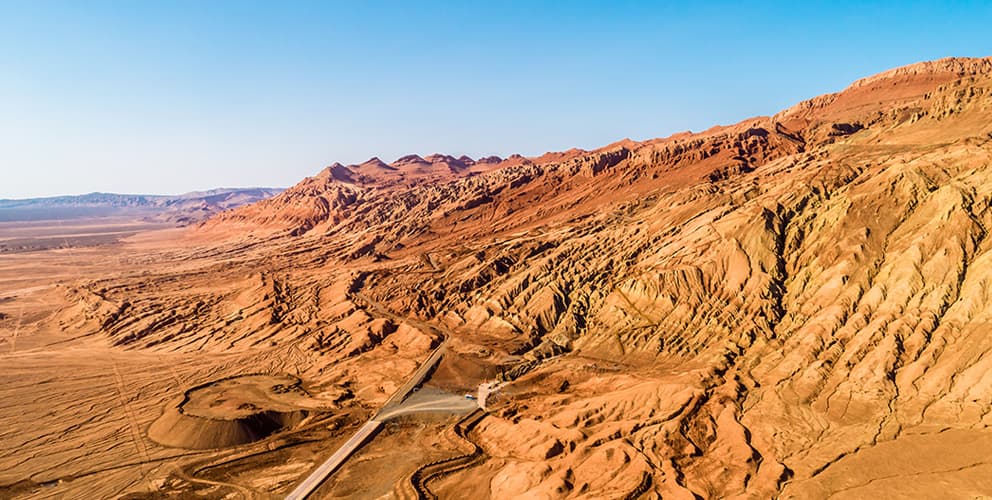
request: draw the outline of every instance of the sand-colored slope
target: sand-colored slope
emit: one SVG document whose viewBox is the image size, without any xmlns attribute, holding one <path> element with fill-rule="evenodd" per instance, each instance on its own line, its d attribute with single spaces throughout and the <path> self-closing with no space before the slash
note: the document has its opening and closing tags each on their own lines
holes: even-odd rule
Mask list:
<svg viewBox="0 0 992 500">
<path fill-rule="evenodd" d="M 297 425 L 308 416 L 309 397 L 299 386 L 300 380 L 292 376 L 244 375 L 214 381 L 189 389 L 173 404 L 167 405 L 162 415 L 148 427 L 148 437 L 163 445 L 177 448 L 200 449 L 222 448 L 245 444 L 263 439 L 274 433 Z"/>
<path fill-rule="evenodd" d="M 255 360 L 265 360 L 267 371 L 298 375 L 309 392 L 339 413 L 369 411 L 384 401 L 444 335 L 451 338 L 448 355 L 431 383 L 461 393 L 492 377 L 507 382 L 491 402 L 489 414 L 461 436 L 480 447 L 469 466 L 425 483 L 440 496 L 644 498 L 884 496 L 887 491 L 933 497 L 992 496 L 987 480 L 992 400 L 990 317 L 992 313 L 992 245 L 986 235 L 992 220 L 992 73 L 989 60 L 955 59 L 915 65 L 867 78 L 836 94 L 818 97 L 777 114 L 697 133 L 644 142 L 624 141 L 598 149 L 482 163 L 437 155 L 330 168 L 269 200 L 223 214 L 189 233 L 183 247 L 147 249 L 112 277 L 72 280 L 51 292 L 65 307 L 28 323 L 28 330 L 57 327 L 66 335 L 97 339 L 115 356 L 189 356 L 217 369 L 197 384 L 260 371 Z M 142 417 L 149 425 L 185 387 L 164 388 Z M 41 439 L 17 443 L 6 437 L 12 449 L 41 456 L 52 436 L 40 428 Z M 127 484 L 128 492 L 172 487 L 179 478 L 160 471 L 152 485 Z M 293 480 L 252 462 L 271 483 L 270 493 L 288 490 Z M 44 465 L 11 464 L 8 481 L 37 475 Z M 347 465 L 341 476 L 374 483 L 367 475 L 349 475 Z M 114 453 L 90 452 L 113 463 Z M 120 417 L 110 409 L 100 422 Z M 328 432 L 347 437 L 347 426 Z M 298 466 L 297 455 L 281 465 Z"/>
</svg>

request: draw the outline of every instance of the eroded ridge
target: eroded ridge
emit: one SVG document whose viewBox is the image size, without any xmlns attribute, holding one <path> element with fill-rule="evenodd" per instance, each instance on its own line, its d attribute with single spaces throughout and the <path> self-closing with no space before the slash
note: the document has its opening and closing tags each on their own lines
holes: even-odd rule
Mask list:
<svg viewBox="0 0 992 500">
<path fill-rule="evenodd" d="M 882 496 L 881 492 L 937 492 L 946 497 L 988 496 L 992 426 L 992 239 L 992 79 L 988 59 L 950 59 L 903 68 L 859 81 L 841 92 L 811 99 L 774 115 L 714 129 L 642 142 L 624 140 L 598 149 L 479 161 L 437 155 L 333 166 L 267 201 L 225 213 L 185 233 L 182 247 L 132 247 L 116 273 L 93 273 L 35 293 L 23 321 L 16 308 L 26 301 L 0 302 L 2 325 L 17 326 L 16 350 L 37 344 L 37 331 L 98 344 L 101 353 L 196 361 L 176 376 L 200 384 L 250 372 L 297 374 L 338 419 L 320 426 L 321 434 L 286 424 L 287 434 L 316 437 L 305 451 L 272 453 L 272 462 L 238 462 L 228 474 L 266 494 L 284 494 L 394 395 L 443 341 L 445 355 L 430 375 L 431 394 L 470 398 L 482 382 L 500 387 L 468 434 L 479 452 L 422 480 L 437 497 L 655 497 L 676 498 Z M 451 455 L 429 417 L 403 417 L 389 424 L 321 486 L 329 496 L 411 489 L 410 473 Z M 110 421 L 93 461 L 113 462 L 112 437 L 129 434 L 153 461 L 169 458 L 134 432 L 158 417 L 160 394 L 177 394 L 182 382 L 150 381 L 141 397 L 127 382 L 141 367 L 132 366 L 97 387 L 115 391 L 112 405 L 95 392 L 84 399 L 101 417 L 70 410 L 69 431 Z M 59 435 L 21 426 L 2 436 L 4 481 L 57 477 L 51 470 L 79 467 L 81 451 L 60 447 Z M 184 431 L 178 408 L 160 434 L 188 434 L 192 444 L 216 434 L 233 443 L 253 435 L 243 430 Z M 0 389 L 41 421 L 51 422 L 18 381 Z M 107 478 L 122 491 L 148 491 L 162 473 L 145 466 L 147 481 Z M 278 403 L 239 401 L 221 427 L 252 414 L 243 402 L 281 412 Z M 33 381 L 31 372 L 0 363 L 12 379 Z M 41 461 L 47 448 L 64 453 L 66 466 Z M 213 401 L 230 387 L 223 385 L 198 395 Z M 85 390 L 56 377 L 50 383 L 81 394 Z"/>
</svg>

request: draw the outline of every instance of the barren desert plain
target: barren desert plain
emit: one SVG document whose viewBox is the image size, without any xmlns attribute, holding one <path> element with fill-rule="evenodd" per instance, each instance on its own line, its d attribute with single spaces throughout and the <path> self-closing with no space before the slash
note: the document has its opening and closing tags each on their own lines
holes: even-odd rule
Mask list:
<svg viewBox="0 0 992 500">
<path fill-rule="evenodd" d="M 271 198 L 230 209 L 183 228 L 159 222 L 74 220 L 70 228 L 30 222 L 0 226 L 0 242 L 21 241 L 0 260 L 0 498 L 836 498 L 992 498 L 992 244 L 992 59 L 951 58 L 896 68 L 776 113 L 696 133 L 525 157 L 471 159 L 437 154 L 330 166 Z"/>
</svg>

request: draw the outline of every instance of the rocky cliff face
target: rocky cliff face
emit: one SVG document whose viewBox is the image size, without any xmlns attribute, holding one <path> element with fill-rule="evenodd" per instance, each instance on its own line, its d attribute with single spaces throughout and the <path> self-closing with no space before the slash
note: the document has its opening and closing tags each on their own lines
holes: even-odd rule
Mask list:
<svg viewBox="0 0 992 500">
<path fill-rule="evenodd" d="M 226 238 L 226 249 L 265 271 L 241 285 L 190 291 L 163 277 L 153 288 L 126 284 L 128 312 L 98 319 L 114 340 L 132 348 L 177 349 L 312 336 L 310 360 L 348 359 L 386 348 L 390 334 L 370 326 L 377 315 L 367 301 L 442 327 L 465 345 L 483 345 L 494 354 L 477 362 L 511 383 L 499 407 L 471 433 L 490 459 L 450 477 L 438 488 L 449 492 L 485 476 L 492 498 L 531 495 L 619 498 L 653 494 L 674 498 L 749 496 L 813 497 L 911 491 L 967 496 L 992 490 L 992 335 L 992 239 L 992 60 L 948 59 L 901 68 L 859 81 L 844 91 L 806 101 L 780 113 L 698 133 L 644 142 L 623 141 L 600 149 L 484 162 L 440 156 L 332 167 L 269 200 L 223 214 L 197 229 L 201 238 Z M 244 247 L 230 238 L 232 225 L 269 236 L 272 247 Z M 113 286 L 88 300 L 123 303 L 123 292 Z M 213 271 L 219 276 L 244 272 L 237 266 Z M 235 311 L 247 320 L 226 323 Z"/>
</svg>

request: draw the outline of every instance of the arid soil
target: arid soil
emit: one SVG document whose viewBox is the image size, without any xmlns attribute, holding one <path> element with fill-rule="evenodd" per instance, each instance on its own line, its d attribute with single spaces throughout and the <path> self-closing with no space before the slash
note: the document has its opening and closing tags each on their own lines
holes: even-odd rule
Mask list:
<svg viewBox="0 0 992 500">
<path fill-rule="evenodd" d="M 503 382 L 483 413 L 408 416 L 391 423 L 318 490 L 318 496 L 349 498 L 728 498 L 978 498 L 992 495 L 992 238 L 992 59 L 947 59 L 890 70 L 765 118 L 644 142 L 622 141 L 600 149 L 478 161 L 441 155 L 331 166 L 274 198 L 226 212 L 186 231 L 145 232 L 106 247 L 0 255 L 0 422 L 0 497 L 277 497 L 286 494 L 382 405 L 444 338 L 448 349 L 428 385 L 458 394 L 491 380 Z M 206 387 L 211 426 L 270 411 L 294 415 L 263 432 L 192 430 L 193 440 L 163 444 L 153 424 Z M 299 380 L 285 396 L 271 396 L 272 380 L 237 393 L 238 407 L 225 411 L 227 382 L 247 375 Z M 212 435 L 234 436 L 211 444 L 199 440 Z"/>
<path fill-rule="evenodd" d="M 141 232 L 174 227 L 172 223 L 143 220 L 132 216 L 116 217 L 85 218 L 70 220 L 13 221 L 0 221 L 0 254 L 32 252 L 54 249 L 75 249 L 113 244 Z"/>
</svg>

